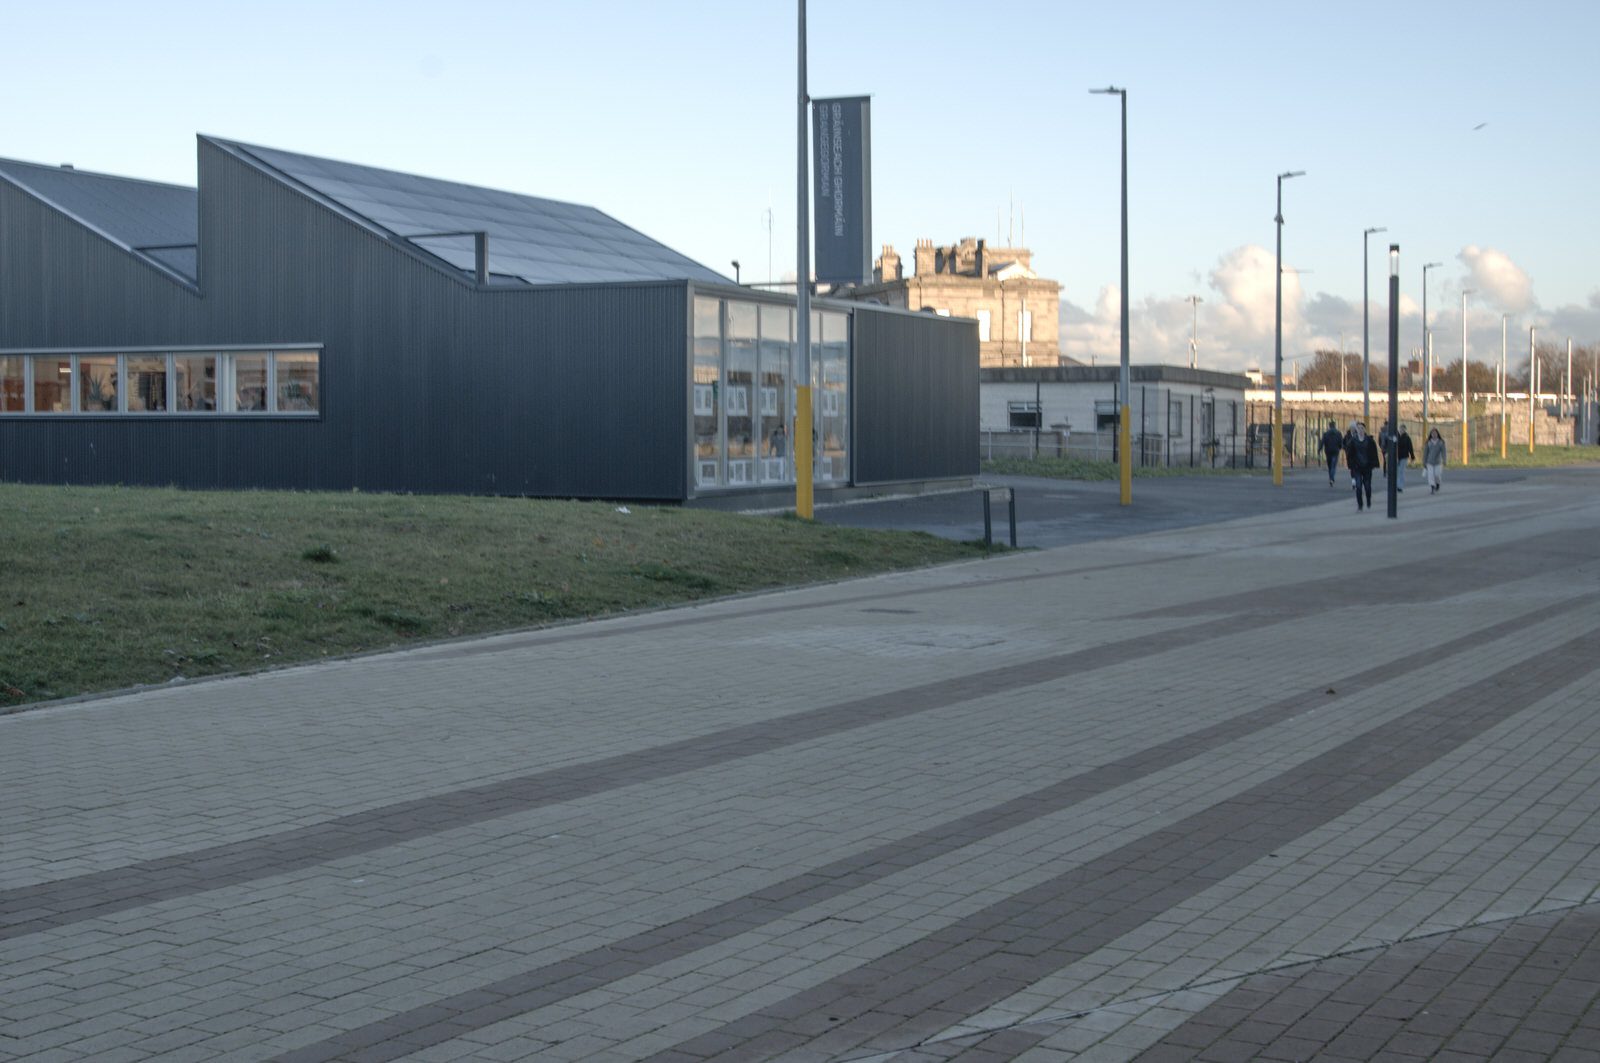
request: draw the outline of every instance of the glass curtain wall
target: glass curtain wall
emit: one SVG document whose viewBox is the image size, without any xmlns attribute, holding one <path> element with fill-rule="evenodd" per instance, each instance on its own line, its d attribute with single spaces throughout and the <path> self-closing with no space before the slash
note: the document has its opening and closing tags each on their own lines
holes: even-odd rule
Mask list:
<svg viewBox="0 0 1600 1063">
<path fill-rule="evenodd" d="M 757 483 L 755 464 L 757 439 L 754 425 L 756 399 L 753 393 L 757 368 L 758 307 L 751 303 L 729 302 L 726 306 L 726 329 L 724 351 L 724 396 L 726 453 L 726 483 L 731 486 Z"/>
<path fill-rule="evenodd" d="M 817 314 L 812 333 L 817 339 L 813 357 L 817 380 L 814 395 L 816 425 L 815 478 L 817 482 L 847 482 L 849 478 L 848 447 L 849 443 L 848 396 L 849 366 L 849 318 L 847 314 L 823 311 Z"/>
<path fill-rule="evenodd" d="M 758 395 L 759 438 L 761 449 L 760 480 L 765 483 L 792 483 L 794 479 L 790 444 L 793 400 L 790 382 L 792 376 L 794 312 L 787 307 L 763 305 L 760 309 L 760 385 Z"/>
<path fill-rule="evenodd" d="M 722 483 L 722 441 L 719 400 L 721 368 L 721 303 L 717 299 L 698 297 L 694 301 L 694 331 L 692 361 L 692 411 L 694 435 L 694 473 L 696 486 L 713 487 Z"/>
<path fill-rule="evenodd" d="M 802 373 L 795 356 L 793 307 L 696 296 L 691 369 L 694 477 L 697 488 L 794 483 L 793 446 L 797 387 Z M 812 336 L 814 477 L 818 482 L 848 482 L 848 427 L 849 317 L 843 312 L 813 312 Z"/>
</svg>

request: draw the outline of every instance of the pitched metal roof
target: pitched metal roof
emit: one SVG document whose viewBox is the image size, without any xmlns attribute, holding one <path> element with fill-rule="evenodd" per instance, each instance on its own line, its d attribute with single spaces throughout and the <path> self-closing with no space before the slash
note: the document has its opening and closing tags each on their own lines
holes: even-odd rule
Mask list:
<svg viewBox="0 0 1600 1063">
<path fill-rule="evenodd" d="M 193 188 L 89 172 L 76 169 L 0 159 L 0 179 L 7 179 L 115 243 L 192 280 L 196 279 L 194 246 L 198 239 L 198 192 Z"/>
<path fill-rule="evenodd" d="M 212 138 L 217 143 L 240 152 L 317 194 L 389 236 L 404 238 L 471 277 L 475 270 L 473 232 L 486 231 L 490 283 L 550 284 L 683 279 L 729 284 L 727 278 L 631 228 L 595 208 Z"/>
</svg>

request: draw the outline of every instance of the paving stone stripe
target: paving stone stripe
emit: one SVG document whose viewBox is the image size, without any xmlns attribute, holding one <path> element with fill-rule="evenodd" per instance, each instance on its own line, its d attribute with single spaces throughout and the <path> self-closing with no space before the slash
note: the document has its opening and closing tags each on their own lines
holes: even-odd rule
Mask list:
<svg viewBox="0 0 1600 1063">
<path fill-rule="evenodd" d="M 256 880 L 550 804 L 673 775 L 992 694 L 1048 682 L 1087 670 L 1115 665 L 1153 652 L 1149 637 L 1141 635 L 1101 645 L 857 699 L 598 760 L 370 809 L 309 826 L 145 861 L 128 866 L 0 891 L 0 942 L 149 904 Z M 1457 569 L 1464 555 L 1441 553 L 1422 563 L 1399 563 L 1377 573 L 1383 586 L 1427 596 L 1450 583 L 1440 577 Z M 1204 622 L 1162 633 L 1160 650 L 1171 650 L 1229 636 L 1228 627 Z M 1499 565 L 1489 582 L 1510 582 L 1540 570 L 1549 560 L 1538 550 L 1528 549 Z M 1300 609 L 1320 608 L 1320 603 L 1288 594 Z M 1469 560 L 1483 551 L 1466 551 Z"/>
<path fill-rule="evenodd" d="M 981 811 L 926 828 L 912 835 L 808 871 L 698 913 L 601 947 L 433 1002 L 423 1009 L 397 1014 L 279 1058 L 281 1063 L 309 1063 L 361 1054 L 363 1058 L 388 1058 L 381 1046 L 401 1055 L 458 1037 L 483 1024 L 554 1004 L 711 946 L 863 886 L 1103 794 L 1311 710 L 1324 709 L 1330 703 L 1325 683 L 1211 726 L 1189 732 Z M 1550 604 L 1426 649 L 1425 656 L 1436 663 L 1476 650 L 1532 624 L 1559 617 L 1587 603 L 1581 596 Z M 1330 681 L 1346 697 L 1379 686 L 1414 669 L 1421 654 L 1412 654 Z M 440 1022 L 441 1008 L 452 1017 Z"/>
<path fill-rule="evenodd" d="M 907 1049 L 1110 942 L 1290 841 L 1359 805 L 1535 702 L 1600 670 L 1592 651 L 1597 632 L 1588 631 L 1446 694 L 1228 800 L 963 919 L 914 943 L 653 1057 L 663 1063 L 804 1051 L 839 1058 Z"/>
<path fill-rule="evenodd" d="M 1145 1063 L 1207 1063 L 1259 1058 L 1412 1059 L 1597 1059 L 1600 1052 L 1600 905 L 1593 904 L 1440 934 L 1291 967 L 1248 978 L 1135 1058 Z M 1048 1039 L 1048 1031 L 1025 1031 L 1035 1045 Z"/>
<path fill-rule="evenodd" d="M 492 819 L 687 772 L 1014 689 L 1032 686 L 1150 656 L 1150 636 L 1141 635 L 1073 651 L 856 699 L 615 756 L 359 812 L 303 828 L 0 892 L 0 942 L 152 903 L 248 882 Z M 1225 637 L 1230 633 L 1214 623 L 1202 622 L 1163 632 L 1160 650 L 1172 650 Z"/>
</svg>

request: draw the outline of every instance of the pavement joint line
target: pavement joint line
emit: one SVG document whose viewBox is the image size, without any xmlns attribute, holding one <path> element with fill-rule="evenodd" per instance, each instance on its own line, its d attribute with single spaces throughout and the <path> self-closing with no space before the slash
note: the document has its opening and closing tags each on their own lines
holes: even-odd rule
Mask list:
<svg viewBox="0 0 1600 1063">
<path fill-rule="evenodd" d="M 984 826 L 986 837 L 1058 813 L 1111 787 L 1124 786 L 1138 780 L 1118 777 L 1134 761 L 1143 775 L 1195 758 L 1230 741 L 1294 717 L 1307 704 L 1321 708 L 1327 704 L 1322 682 L 1264 707 L 1134 753 L 983 810 L 924 828 L 911 836 L 809 870 L 667 924 L 468 991 L 509 998 L 550 992 L 549 980 L 538 977 L 547 970 L 558 979 L 574 963 L 596 970 L 608 969 L 604 984 L 610 984 L 725 940 L 728 934 L 716 932 L 718 920 L 732 920 L 730 930 L 742 933 L 856 889 L 889 874 L 967 846 L 977 837 L 974 827 Z M 1552 619 L 1586 603 L 1580 595 L 1490 626 L 1425 652 L 1440 662 L 1537 621 Z M 1414 666 L 1415 655 L 1331 681 L 1343 698 L 1378 685 Z M 409 1024 L 402 1013 L 373 1026 L 373 1033 L 386 1035 L 398 1025 L 422 1033 L 427 1023 Z M 369 1048 L 378 1043 L 362 1039 L 358 1027 L 343 1039 Z M 749 912 L 749 902 L 764 893 L 769 897 L 760 913 Z M 451 997 L 438 1003 L 452 1008 Z M 558 997 L 540 1001 L 545 1007 Z"/>
<path fill-rule="evenodd" d="M 1010 912 L 1056 913 L 1055 919 L 1066 923 L 1059 938 L 1031 953 L 1025 951 L 1003 976 L 989 969 L 1000 956 L 1019 957 L 1000 949 L 972 957 L 944 979 L 960 985 L 923 984 L 913 995 L 919 1002 L 937 992 L 962 992 L 989 1005 L 1011 994 L 1013 980 L 1033 981 L 1145 922 L 1144 910 L 1168 909 L 1213 882 L 1241 869 L 1275 846 L 1343 813 L 1522 710 L 1507 696 L 1535 683 L 1540 691 L 1566 687 L 1600 670 L 1600 660 L 1574 660 L 1573 654 L 1592 645 L 1594 630 L 1493 672 L 1462 690 L 1443 695 L 1253 788 L 1249 792 L 1193 814 L 1187 821 L 1165 828 L 962 919 L 933 938 L 897 950 L 852 971 L 847 979 L 833 978 L 796 993 L 790 1002 L 757 1012 L 737 1025 L 741 1038 L 759 1037 L 752 1030 L 778 1031 L 787 1017 L 814 1000 L 820 1007 L 848 985 L 856 995 L 852 1003 L 863 1014 L 893 999 L 878 1000 L 874 993 L 891 994 L 902 969 L 920 964 L 929 941 L 947 941 L 968 931 L 975 935 L 1028 929 L 1008 923 Z M 1197 857 L 1218 831 L 1217 825 L 1253 803 L 1277 810 L 1270 798 L 1301 794 L 1314 783 L 1326 790 L 1315 808 L 1295 809 L 1256 821 L 1251 837 L 1212 859 L 1203 877 L 1192 876 L 1175 854 Z M 1136 896 L 1119 897 L 1121 920 L 1072 904 L 1073 883 L 1094 894 L 1101 879 L 1115 879 L 1133 858 L 1160 845 L 1166 882 L 1152 870 Z M 875 1033 L 858 1047 L 880 1051 L 905 1050 L 905 1037 L 915 1041 L 915 1024 L 927 1014 L 921 1012 L 896 1025 L 900 1040 L 887 1044 Z M 1455 701 L 1475 688 L 1494 692 L 1501 702 L 1484 705 L 1471 718 L 1452 711 Z M 1385 751 L 1389 763 L 1381 770 L 1356 773 L 1340 766 L 1359 752 Z M 1431 742 L 1423 753 L 1399 740 L 1426 725 Z M 717 1043 L 718 1033 L 682 1041 L 675 1050 L 693 1055 L 697 1042 Z"/>
</svg>

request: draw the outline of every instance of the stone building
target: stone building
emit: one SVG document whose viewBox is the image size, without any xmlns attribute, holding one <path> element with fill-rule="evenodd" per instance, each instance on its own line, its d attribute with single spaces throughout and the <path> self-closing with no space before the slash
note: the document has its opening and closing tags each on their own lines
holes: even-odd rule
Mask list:
<svg viewBox="0 0 1600 1063">
<path fill-rule="evenodd" d="M 1059 346 L 1059 283 L 1037 276 L 1031 265 L 1031 253 L 1027 248 L 990 248 L 985 240 L 968 237 L 953 245 L 936 247 L 930 239 L 919 239 L 915 246 L 913 276 L 905 277 L 901 258 L 889 244 L 874 264 L 874 283 L 837 294 L 910 310 L 977 319 L 979 327 L 979 350 L 981 367 L 1057 366 L 1064 363 Z"/>
</svg>

